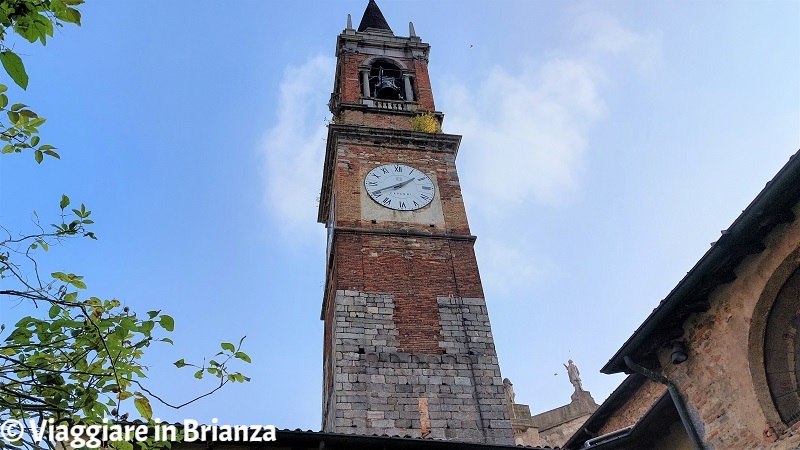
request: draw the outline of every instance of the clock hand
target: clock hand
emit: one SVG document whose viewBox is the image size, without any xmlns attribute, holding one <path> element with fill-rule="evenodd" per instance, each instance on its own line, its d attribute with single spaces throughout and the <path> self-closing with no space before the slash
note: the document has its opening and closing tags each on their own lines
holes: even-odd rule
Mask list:
<svg viewBox="0 0 800 450">
<path fill-rule="evenodd" d="M 375 191 L 372 191 L 374 195 L 379 195 L 382 191 L 392 189 L 397 189 L 413 181 L 413 178 L 411 178 L 407 180 L 397 184 L 379 189 Z"/>
</svg>

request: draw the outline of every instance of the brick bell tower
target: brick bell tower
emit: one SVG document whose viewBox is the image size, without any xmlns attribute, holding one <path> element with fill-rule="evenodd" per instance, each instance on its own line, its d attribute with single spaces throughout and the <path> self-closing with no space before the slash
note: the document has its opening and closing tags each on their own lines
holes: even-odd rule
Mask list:
<svg viewBox="0 0 800 450">
<path fill-rule="evenodd" d="M 328 227 L 327 274 L 321 317 L 324 323 L 323 431 L 353 434 L 385 434 L 497 444 L 514 444 L 508 409 L 473 246 L 476 238 L 470 234 L 455 163 L 461 136 L 415 130 L 411 119 L 425 111 L 440 125 L 443 115 L 435 110 L 427 66 L 430 45 L 423 43 L 409 23 L 409 37 L 395 36 L 374 0 L 370 0 L 358 29 L 353 29 L 349 15 L 347 27 L 337 38 L 335 83 L 329 106 L 335 118 L 329 126 L 318 219 Z"/>
</svg>

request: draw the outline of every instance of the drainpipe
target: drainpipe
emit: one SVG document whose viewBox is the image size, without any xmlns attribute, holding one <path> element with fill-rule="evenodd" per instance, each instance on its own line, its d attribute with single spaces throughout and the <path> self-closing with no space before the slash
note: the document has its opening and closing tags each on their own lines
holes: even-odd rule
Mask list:
<svg viewBox="0 0 800 450">
<path fill-rule="evenodd" d="M 624 360 L 628 368 L 652 380 L 663 384 L 667 386 L 671 397 L 676 407 L 683 425 L 693 443 L 696 450 L 704 450 L 705 446 L 703 441 L 692 422 L 687 408 L 682 396 L 675 385 L 668 379 L 662 375 L 637 364 L 628 356 L 624 356 Z"/>
</svg>

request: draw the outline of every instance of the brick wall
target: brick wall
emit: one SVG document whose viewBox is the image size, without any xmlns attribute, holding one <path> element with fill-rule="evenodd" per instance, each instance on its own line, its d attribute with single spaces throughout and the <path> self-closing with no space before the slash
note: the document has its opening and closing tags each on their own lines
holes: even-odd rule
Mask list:
<svg viewBox="0 0 800 450">
<path fill-rule="evenodd" d="M 423 354 L 400 351 L 400 334 L 394 318 L 397 308 L 392 295 L 346 290 L 338 290 L 334 302 L 335 306 L 333 355 L 335 355 L 332 400 L 325 412 L 324 431 L 344 433 L 403 435 L 502 444 L 514 443 L 485 304 L 482 298 L 437 298 L 437 305 L 440 310 L 441 347 L 445 351 L 437 354 Z"/>
<path fill-rule="evenodd" d="M 451 296 L 483 297 L 483 295 L 473 249 L 471 243 L 438 238 L 393 236 L 389 235 L 350 233 L 339 233 L 335 239 L 334 252 L 336 261 L 335 282 L 338 289 L 392 294 L 396 304 L 393 320 L 400 331 L 399 346 L 404 351 L 435 354 L 442 353 L 437 298 Z"/>
<path fill-rule="evenodd" d="M 635 424 L 651 406 L 666 390 L 666 386 L 648 379 L 637 390 L 621 407 L 620 406 L 597 433 L 598 436 L 606 434 Z"/>
</svg>

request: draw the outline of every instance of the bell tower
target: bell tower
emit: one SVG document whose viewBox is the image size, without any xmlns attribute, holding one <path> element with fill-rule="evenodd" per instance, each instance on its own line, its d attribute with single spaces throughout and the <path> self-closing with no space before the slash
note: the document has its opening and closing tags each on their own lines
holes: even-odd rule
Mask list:
<svg viewBox="0 0 800 450">
<path fill-rule="evenodd" d="M 354 434 L 384 434 L 496 444 L 514 444 L 509 414 L 473 246 L 476 238 L 470 233 L 455 163 L 461 136 L 441 133 L 442 112 L 436 112 L 427 69 L 430 46 L 417 37 L 411 23 L 408 37 L 395 36 L 374 0 L 370 0 L 357 30 L 353 28 L 349 15 L 347 28 L 337 37 L 335 87 L 329 105 L 334 118 L 329 126 L 318 219 L 328 229 L 326 284 L 321 315 L 324 322 L 323 431 Z"/>
</svg>

